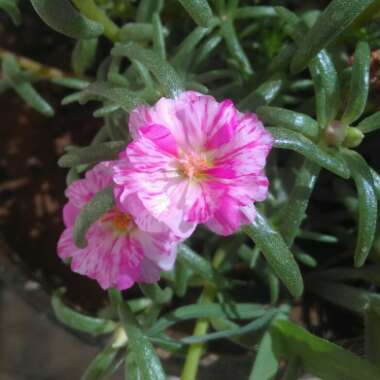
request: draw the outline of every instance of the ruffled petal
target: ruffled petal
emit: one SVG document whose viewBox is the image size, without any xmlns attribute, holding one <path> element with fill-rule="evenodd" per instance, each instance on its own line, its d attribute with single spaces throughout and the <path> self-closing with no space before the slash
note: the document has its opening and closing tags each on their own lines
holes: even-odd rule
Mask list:
<svg viewBox="0 0 380 380">
<path fill-rule="evenodd" d="M 232 139 L 229 143 L 222 146 L 212 152 L 214 159 L 214 168 L 228 167 L 235 172 L 235 176 L 244 176 L 244 175 L 261 173 L 266 163 L 266 159 L 273 145 L 273 139 L 270 133 L 266 131 L 261 123 L 254 114 L 247 114 L 243 116 L 240 116 L 238 124 Z"/>
<path fill-rule="evenodd" d="M 72 237 L 72 228 L 66 229 L 62 235 L 58 244 L 58 254 L 63 259 L 72 258 L 71 267 L 73 271 L 96 280 L 103 289 L 115 287 L 121 290 L 131 286 L 136 282 L 140 275 L 140 264 L 143 258 L 144 253 L 142 248 L 138 241 L 132 239 L 127 235 L 120 236 L 115 234 L 105 225 L 97 223 L 91 227 L 87 233 L 88 244 L 86 248 L 82 249 L 77 248 L 74 243 Z"/>
<path fill-rule="evenodd" d="M 138 132 L 140 128 L 151 123 L 152 121 L 150 114 L 150 108 L 146 106 L 138 106 L 130 113 L 128 123 L 129 128 L 132 138 L 134 138 L 138 137 Z"/>
<path fill-rule="evenodd" d="M 74 243 L 73 238 L 73 229 L 74 228 L 70 227 L 64 230 L 59 239 L 57 247 L 58 256 L 62 259 L 65 260 L 72 257 L 77 255 L 80 253 L 81 249 L 77 247 Z"/>
<path fill-rule="evenodd" d="M 64 206 L 63 211 L 63 218 L 65 226 L 65 227 L 69 227 L 73 226 L 78 215 L 79 215 L 80 209 L 72 204 L 73 203 L 69 202 Z"/>
<path fill-rule="evenodd" d="M 71 203 L 76 207 L 80 209 L 87 203 L 89 202 L 96 193 L 111 185 L 112 183 L 112 171 L 111 167 L 112 163 L 109 161 L 105 161 L 98 164 L 93 168 L 86 172 L 85 178 L 74 181 L 66 190 L 65 193 L 66 197 L 69 198 Z"/>
<path fill-rule="evenodd" d="M 145 257 L 142 262 L 141 265 L 141 269 L 138 281 L 144 283 L 153 283 L 157 282 L 160 278 L 161 269 L 152 261 Z"/>
<path fill-rule="evenodd" d="M 156 264 L 159 269 L 165 271 L 171 270 L 174 264 L 176 257 L 177 242 L 178 244 L 179 239 L 166 228 L 164 227 L 161 233 L 148 233 L 144 231 L 138 230 L 134 231 L 132 235 L 133 239 L 136 239 L 142 248 L 145 257 Z"/>
<path fill-rule="evenodd" d="M 236 202 L 231 198 L 226 197 L 223 202 L 223 206 L 216 210 L 212 218 L 209 219 L 206 225 L 209 229 L 218 234 L 225 236 L 230 235 L 237 232 L 237 231 L 242 225 L 250 223 L 254 220 L 256 214 L 253 204 L 246 206 L 242 207 Z"/>
<path fill-rule="evenodd" d="M 80 179 L 71 183 L 70 186 L 66 189 L 65 194 L 67 198 L 69 198 L 72 205 L 80 209 L 87 203 L 90 201 L 94 194 L 94 193 L 89 187 L 85 179 Z"/>
<path fill-rule="evenodd" d="M 152 215 L 144 206 L 141 201 L 138 197 L 136 193 L 127 196 L 123 201 L 123 203 L 120 203 L 120 200 L 124 198 L 121 196 L 122 188 L 117 186 L 114 191 L 116 203 L 118 209 L 125 213 L 133 215 L 134 223 L 143 231 L 154 233 L 159 233 L 166 229 L 165 225 L 157 220 Z"/>
</svg>

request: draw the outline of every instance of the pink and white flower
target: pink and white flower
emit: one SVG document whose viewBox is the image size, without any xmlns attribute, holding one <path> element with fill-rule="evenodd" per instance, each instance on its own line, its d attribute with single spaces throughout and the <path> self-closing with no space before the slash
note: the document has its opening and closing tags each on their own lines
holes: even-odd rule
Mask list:
<svg viewBox="0 0 380 380">
<path fill-rule="evenodd" d="M 266 198 L 268 190 L 268 180 L 264 172 L 267 156 L 272 146 L 272 137 L 253 113 L 241 114 L 230 99 L 219 103 L 212 97 L 189 91 L 184 93 L 176 99 L 161 98 L 153 107 L 140 106 L 130 114 L 129 126 L 133 139 L 113 168 L 116 187 L 115 193 L 121 207 L 130 207 L 131 197 L 138 198 L 140 206 L 131 212 L 136 216 L 144 209 L 158 220 L 164 223 L 178 236 L 183 238 L 188 237 L 199 223 L 203 223 L 216 233 L 223 235 L 233 234 L 242 224 L 250 223 L 255 217 L 253 202 L 262 201 Z"/>
<path fill-rule="evenodd" d="M 156 282 L 159 278 L 160 272 L 170 270 L 173 266 L 175 260 L 177 239 L 165 225 L 152 219 L 150 215 L 146 214 L 140 216 L 140 221 L 148 223 L 155 232 L 148 233 L 140 229 L 126 206 L 122 211 L 116 207 L 105 214 L 88 229 L 86 236 L 89 245 L 82 249 L 77 247 L 73 240 L 73 227 L 76 219 L 81 209 L 96 193 L 113 184 L 112 179 L 112 162 L 102 162 L 87 172 L 85 178 L 74 182 L 66 189 L 66 196 L 70 199 L 64 208 L 63 215 L 66 228 L 59 239 L 58 246 L 58 255 L 65 260 L 71 258 L 71 267 L 73 271 L 97 280 L 101 287 L 105 289 L 112 287 L 122 290 L 130 287 L 136 282 Z M 133 204 L 138 205 L 137 199 Z"/>
</svg>

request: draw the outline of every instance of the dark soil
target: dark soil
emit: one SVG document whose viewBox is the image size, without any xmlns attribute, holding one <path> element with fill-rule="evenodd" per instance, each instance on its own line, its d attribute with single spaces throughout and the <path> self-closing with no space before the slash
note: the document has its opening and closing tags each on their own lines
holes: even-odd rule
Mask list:
<svg viewBox="0 0 380 380">
<path fill-rule="evenodd" d="M 68 289 L 67 296 L 70 301 L 89 310 L 98 309 L 104 299 L 104 293 L 95 282 L 71 272 L 56 255 L 56 243 L 63 228 L 61 212 L 65 199 L 64 195 L 66 170 L 58 168 L 57 162 L 66 144 L 87 144 L 93 136 L 101 122 L 91 117 L 92 108 L 75 105 L 61 107 L 60 100 L 70 92 L 48 83 L 39 83 L 36 87 L 44 97 L 55 108 L 56 114 L 52 119 L 45 118 L 29 107 L 10 90 L 0 96 L 0 228 L 8 243 L 17 254 L 29 276 L 43 283 L 51 290 L 63 285 Z M 14 28 L 3 12 L 0 16 L 0 46 L 14 52 L 66 71 L 70 70 L 68 57 L 70 57 L 71 41 L 53 32 L 43 25 L 41 21 L 31 13 L 25 15 L 21 28 Z"/>
</svg>

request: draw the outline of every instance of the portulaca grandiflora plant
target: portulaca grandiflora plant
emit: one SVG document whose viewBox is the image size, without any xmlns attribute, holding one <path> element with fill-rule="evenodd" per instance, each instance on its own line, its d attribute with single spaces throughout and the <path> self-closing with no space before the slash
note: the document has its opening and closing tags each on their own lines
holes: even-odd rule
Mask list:
<svg viewBox="0 0 380 380">
<path fill-rule="evenodd" d="M 57 254 L 75 272 L 93 279 L 109 294 L 110 306 L 109 319 L 82 314 L 64 304 L 61 289 L 53 295 L 52 304 L 57 318 L 71 328 L 95 335 L 105 335 L 105 348 L 90 362 L 81 379 L 107 379 L 123 365 L 126 379 L 164 380 L 167 376 L 155 348 L 159 347 L 183 359 L 182 380 L 196 380 L 201 359 L 210 341 L 223 340 L 242 347 L 253 358 L 249 380 L 298 379 L 304 372 L 325 380 L 380 380 L 380 298 L 375 292 L 380 283 L 380 237 L 377 231 L 377 206 L 380 195 L 380 176 L 361 154 L 367 134 L 380 128 L 380 114 L 376 96 L 376 50 L 380 45 L 378 14 L 380 3 L 374 0 L 342 0 L 301 2 L 287 1 L 201 0 L 30 0 L 35 11 L 50 28 L 76 40 L 72 56 L 73 74 L 69 76 L 8 53 L 2 53 L 3 90 L 12 89 L 32 107 L 50 117 L 55 112 L 33 87 L 38 80 L 48 80 L 73 90 L 61 103 L 98 101 L 94 116 L 104 122 L 88 146 L 68 146 L 57 165 L 67 169 L 66 204 L 63 209 L 64 230 L 57 244 Z M 321 308 L 334 304 L 360 317 L 352 320 L 366 344 L 361 354 L 347 350 L 320 328 L 311 333 L 307 315 L 294 321 L 294 304 L 311 304 L 310 299 Z M 16 1 L 0 0 L 0 6 L 18 24 L 22 18 Z M 194 322 L 193 333 L 171 334 L 185 320 Z M 131 287 L 139 287 L 140 298 L 130 297 Z M 107 40 L 99 57 L 98 41 Z M 97 76 L 87 75 L 90 68 Z"/>
</svg>

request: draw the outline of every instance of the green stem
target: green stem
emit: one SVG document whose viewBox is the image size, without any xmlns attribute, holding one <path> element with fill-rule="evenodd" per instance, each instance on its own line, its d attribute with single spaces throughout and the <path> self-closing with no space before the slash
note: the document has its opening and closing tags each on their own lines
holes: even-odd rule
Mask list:
<svg viewBox="0 0 380 380">
<path fill-rule="evenodd" d="M 195 380 L 197 375 L 199 363 L 203 350 L 203 343 L 197 343 L 190 345 L 187 354 L 181 377 L 181 380 Z M 199 301 L 199 304 L 204 305 L 212 303 L 217 293 L 217 289 L 214 284 L 209 283 L 205 283 L 204 288 Z M 209 326 L 209 321 L 204 318 L 197 320 L 194 330 L 193 336 L 202 336 L 206 334 Z M 221 249 L 215 253 L 212 264 L 216 270 L 221 264 L 225 256 L 225 251 Z"/>
<path fill-rule="evenodd" d="M 104 35 L 110 39 L 111 41 L 115 42 L 119 41 L 120 28 L 106 15 L 104 11 L 97 6 L 93 0 L 72 0 L 75 5 L 82 14 L 90 19 L 99 23 L 103 26 L 104 30 Z"/>
<path fill-rule="evenodd" d="M 32 73 L 37 75 L 41 78 L 50 80 L 57 79 L 61 79 L 67 77 L 74 77 L 74 74 L 64 72 L 59 69 L 45 65 L 35 61 L 23 56 L 15 54 L 13 51 L 10 51 L 0 47 L 0 60 L 4 59 L 4 57 L 10 54 L 14 56 L 21 67 L 27 70 Z"/>
</svg>

